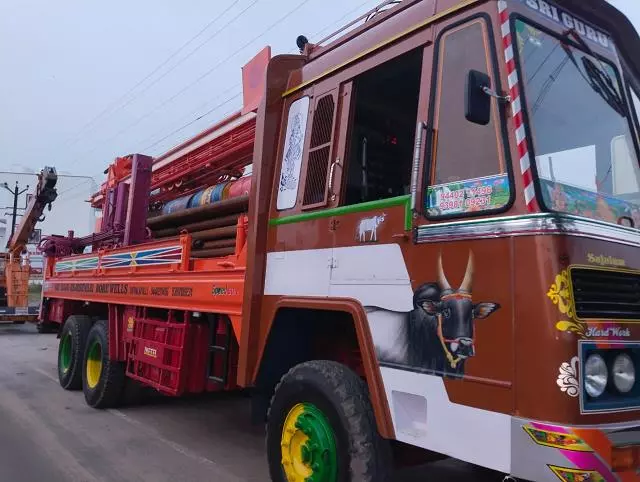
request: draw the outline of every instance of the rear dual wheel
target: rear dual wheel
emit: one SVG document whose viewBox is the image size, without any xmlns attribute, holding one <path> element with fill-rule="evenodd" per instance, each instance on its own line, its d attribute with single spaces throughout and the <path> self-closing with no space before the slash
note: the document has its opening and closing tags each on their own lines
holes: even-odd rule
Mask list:
<svg viewBox="0 0 640 482">
<path fill-rule="evenodd" d="M 267 427 L 267 452 L 271 479 L 276 482 L 381 482 L 386 480 L 389 458 L 388 446 L 378 433 L 366 385 L 355 373 L 345 366 L 331 361 L 312 361 L 296 366 L 285 375 L 277 387 L 269 411 Z"/>
<path fill-rule="evenodd" d="M 91 320 L 88 316 L 78 315 L 73 315 L 68 317 L 61 331 L 58 352 L 58 376 L 60 385 L 65 389 L 70 390 L 79 390 L 82 386 L 82 371 L 83 359 L 87 337 L 91 328 Z"/>
<path fill-rule="evenodd" d="M 82 372 L 82 387 L 87 404 L 94 408 L 101 409 L 115 406 L 122 400 L 125 384 L 125 364 L 122 362 L 110 360 L 109 353 L 107 321 L 102 320 L 95 323 L 88 334 L 84 358 L 84 368 Z"/>
</svg>

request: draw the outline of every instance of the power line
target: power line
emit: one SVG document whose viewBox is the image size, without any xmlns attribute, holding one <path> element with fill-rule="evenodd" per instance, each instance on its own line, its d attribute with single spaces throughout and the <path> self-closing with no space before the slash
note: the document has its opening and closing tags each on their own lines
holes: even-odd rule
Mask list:
<svg viewBox="0 0 640 482">
<path fill-rule="evenodd" d="M 238 97 L 241 94 L 237 94 L 210 110 L 175 129 L 157 141 L 138 152 L 144 152 L 177 133 L 213 112 L 230 101 Z M 323 28 L 312 35 L 311 38 L 317 37 L 337 23 L 340 22 L 372 1 L 373 0 L 366 0 L 337 19 L 334 20 Z M 241 84 L 237 84 L 226 90 L 221 94 L 214 98 L 214 101 L 230 91 L 238 87 L 241 87 Z M 157 132 L 148 137 L 144 140 L 139 143 L 143 144 L 148 140 L 153 138 L 159 133 Z M 189 117 L 197 113 L 200 107 L 183 117 L 181 118 Z M 201 107 L 212 102 L 210 101 L 202 105 Z M 295 48 L 289 52 L 291 53 L 295 52 Z"/>
<path fill-rule="evenodd" d="M 236 0 L 225 9 L 225 10 L 210 21 L 197 33 L 181 46 L 143 78 L 139 81 L 124 94 L 110 104 L 102 111 L 82 127 L 74 137 L 63 147 L 68 147 L 76 143 L 81 137 L 85 130 L 110 111 L 113 107 L 117 105 L 136 89 L 168 63 L 190 44 L 206 31 L 212 25 L 217 21 L 236 5 L 240 2 L 240 0 Z M 204 43 L 197 47 L 200 48 Z"/>
<path fill-rule="evenodd" d="M 238 93 L 219 104 L 214 107 L 208 111 L 202 114 L 186 124 L 173 131 L 157 141 L 143 149 L 143 152 L 154 147 L 169 137 L 177 133 L 196 122 L 212 113 L 216 110 L 242 95 L 242 93 Z"/>
<path fill-rule="evenodd" d="M 333 26 L 339 22 L 350 16 L 355 12 L 359 10 L 364 6 L 370 3 L 378 3 L 377 0 L 366 0 L 353 9 L 348 12 L 325 27 L 311 36 L 312 39 L 319 36 Z"/>
<path fill-rule="evenodd" d="M 173 95 L 159 104 L 148 112 L 117 132 L 115 135 L 98 144 L 88 151 L 81 154 L 75 161 L 79 161 L 79 157 L 90 154 L 103 145 L 115 139 L 150 116 L 157 111 L 174 100 L 182 94 L 197 84 L 217 70 L 221 66 L 254 42 L 262 37 L 293 14 L 300 9 L 311 0 L 303 0 L 298 5 L 272 24 L 260 34 L 253 38 L 228 56 L 213 66 L 189 84 L 184 87 Z"/>
<path fill-rule="evenodd" d="M 155 79 L 136 95 L 134 96 L 112 113 L 113 114 L 125 108 L 174 70 L 180 65 L 188 59 L 207 43 L 228 27 L 252 7 L 261 0 L 255 0 L 240 12 L 208 38 L 167 70 L 160 76 Z M 236 3 L 241 0 L 237 0 Z"/>
<path fill-rule="evenodd" d="M 171 124 L 174 125 L 178 124 L 182 127 L 185 126 L 181 123 L 186 119 L 192 120 L 192 116 L 196 115 L 200 111 L 218 100 L 227 94 L 241 86 L 239 84 L 235 84 L 211 99 L 197 107 L 196 109 L 181 117 L 178 122 Z M 152 134 L 144 139 L 136 143 L 137 146 L 144 145 L 166 131 L 166 127 L 156 131 Z M 146 148 L 141 150 L 136 148 L 129 152 L 137 151 L 135 152 L 145 152 Z M 234 98 L 241 94 L 241 92 L 234 97 Z"/>
<path fill-rule="evenodd" d="M 151 144 L 140 150 L 136 149 L 135 152 L 144 152 L 156 146 L 165 140 L 178 133 L 227 104 L 242 95 L 239 93 L 218 104 L 204 113 L 199 115 L 193 119 L 186 123 L 181 125 Z M 312 38 L 317 37 L 334 25 L 352 14 L 372 1 L 370 0 L 363 2 L 340 17 L 334 20 L 322 29 L 313 34 Z M 265 34 L 297 10 L 295 8 L 266 30 L 239 49 L 224 60 L 212 68 L 213 70 L 236 54 L 250 44 Z M 241 86 L 241 84 L 236 84 L 215 97 L 213 100 L 218 99 L 227 93 Z M 156 132 L 139 143 L 143 144 L 147 141 L 153 139 L 160 131 Z M 183 117 L 188 117 L 197 113 L 199 108 Z M 200 106 L 202 107 L 213 101 L 209 101 Z M 102 175 L 104 173 L 100 172 L 95 177 Z M 299 5 L 299 8 L 303 5 Z"/>
<path fill-rule="evenodd" d="M 58 193 L 58 197 L 60 197 L 66 193 L 67 193 L 89 182 L 94 182 L 95 184 L 95 180 L 91 177 L 87 177 L 82 181 Z"/>
</svg>

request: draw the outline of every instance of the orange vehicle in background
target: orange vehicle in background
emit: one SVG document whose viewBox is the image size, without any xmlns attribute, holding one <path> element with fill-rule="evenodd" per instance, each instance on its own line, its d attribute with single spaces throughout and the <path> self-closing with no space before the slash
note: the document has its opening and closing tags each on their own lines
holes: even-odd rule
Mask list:
<svg viewBox="0 0 640 482">
<path fill-rule="evenodd" d="M 43 220 L 43 213 L 46 207 L 50 209 L 57 196 L 57 192 L 55 188 L 57 181 L 57 174 L 54 167 L 45 167 L 38 175 L 38 182 L 34 193 L 15 231 L 7 244 L 7 251 L 0 254 L 0 322 L 9 321 L 16 323 L 35 322 L 39 320 L 39 308 L 35 306 L 29 306 L 29 298 L 28 294 L 31 269 L 29 258 L 26 251 L 27 244 L 34 230 L 36 223 Z"/>
<path fill-rule="evenodd" d="M 255 419 L 267 424 L 267 453 L 272 481 L 384 481 L 392 466 L 414 456 L 450 456 L 498 471 L 513 479 L 541 481 L 634 481 L 640 466 L 640 303 L 639 37 L 627 19 L 604 0 L 551 2 L 539 0 L 409 0 L 386 3 L 316 45 L 299 36 L 300 54 L 271 57 L 267 48 L 243 69 L 244 109 L 156 159 L 138 154 L 119 158 L 110 166 L 106 183 L 92 201 L 103 213 L 99 230 L 88 238 L 50 237 L 41 246 L 47 257 L 41 322 L 61 324 L 58 364 L 59 380 L 64 389 L 82 389 L 88 405 L 100 409 L 121 403 L 128 384 L 141 384 L 171 396 L 251 387 Z"/>
</svg>

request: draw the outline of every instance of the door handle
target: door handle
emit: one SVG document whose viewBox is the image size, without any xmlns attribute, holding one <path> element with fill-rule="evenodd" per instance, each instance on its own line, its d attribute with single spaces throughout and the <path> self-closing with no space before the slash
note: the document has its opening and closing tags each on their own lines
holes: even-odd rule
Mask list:
<svg viewBox="0 0 640 482">
<path fill-rule="evenodd" d="M 329 174 L 329 184 L 328 189 L 331 196 L 331 200 L 334 201 L 336 197 L 336 195 L 334 192 L 333 187 L 335 170 L 335 166 L 340 164 L 340 159 L 336 157 L 336 160 L 331 164 Z"/>
</svg>

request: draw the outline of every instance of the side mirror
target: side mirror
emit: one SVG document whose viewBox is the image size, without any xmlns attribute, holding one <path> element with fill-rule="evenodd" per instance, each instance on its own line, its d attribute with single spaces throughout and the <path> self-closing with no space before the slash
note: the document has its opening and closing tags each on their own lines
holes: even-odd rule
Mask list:
<svg viewBox="0 0 640 482">
<path fill-rule="evenodd" d="M 488 125 L 491 119 L 491 96 L 485 92 L 484 88 L 491 88 L 491 79 L 487 74 L 474 70 L 470 70 L 466 82 L 465 109 L 465 117 L 470 122 L 481 125 Z"/>
</svg>

